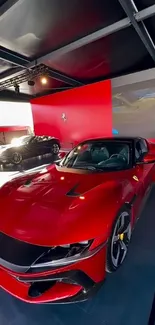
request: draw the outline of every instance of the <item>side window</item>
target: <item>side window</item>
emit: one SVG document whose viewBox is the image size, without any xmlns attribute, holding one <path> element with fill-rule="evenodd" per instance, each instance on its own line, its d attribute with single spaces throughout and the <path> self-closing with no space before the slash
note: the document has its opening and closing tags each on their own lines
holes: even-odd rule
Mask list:
<svg viewBox="0 0 155 325">
<path fill-rule="evenodd" d="M 45 138 L 41 136 L 39 136 L 35 138 L 36 143 L 39 143 L 45 141 Z"/>
<path fill-rule="evenodd" d="M 146 153 L 148 152 L 148 149 L 146 141 L 142 139 L 141 139 L 137 141 L 135 145 L 135 153 L 136 161 L 141 161 Z"/>
</svg>

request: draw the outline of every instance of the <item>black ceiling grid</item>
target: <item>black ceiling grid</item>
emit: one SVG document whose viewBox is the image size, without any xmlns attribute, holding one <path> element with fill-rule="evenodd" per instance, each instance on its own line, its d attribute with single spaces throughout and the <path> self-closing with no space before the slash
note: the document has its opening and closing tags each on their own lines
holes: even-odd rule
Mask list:
<svg viewBox="0 0 155 325">
<path fill-rule="evenodd" d="M 0 99 L 5 99 L 7 95 L 10 100 L 16 98 L 20 100 L 28 100 L 34 97 L 59 91 L 101 80 L 155 67 L 155 24 L 154 22 L 155 8 L 154 0 L 108 0 L 99 1 L 93 0 L 73 1 L 65 0 L 40 0 L 40 5 L 38 9 L 38 0 L 0 0 Z M 44 86 L 39 82 L 39 77 L 41 73 L 49 76 L 49 81 L 48 85 Z M 20 88 L 20 93 L 15 94 L 14 87 L 17 83 Z M 27 84 L 29 80 L 34 80 L 35 84 L 33 87 Z"/>
</svg>

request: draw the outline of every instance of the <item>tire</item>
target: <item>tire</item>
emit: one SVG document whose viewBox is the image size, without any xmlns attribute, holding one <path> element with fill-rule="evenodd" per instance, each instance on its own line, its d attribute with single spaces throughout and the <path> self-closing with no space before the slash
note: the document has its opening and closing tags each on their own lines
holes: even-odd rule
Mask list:
<svg viewBox="0 0 155 325">
<path fill-rule="evenodd" d="M 21 164 L 21 163 L 23 159 L 22 155 L 20 153 L 16 152 L 14 152 L 12 156 L 11 161 L 14 165 L 18 165 Z"/>
<path fill-rule="evenodd" d="M 128 251 L 128 247 L 130 242 L 131 236 L 131 222 L 130 211 L 125 208 L 120 211 L 120 212 L 115 221 L 112 228 L 111 236 L 110 236 L 107 248 L 107 252 L 106 269 L 107 272 L 111 273 L 117 270 L 122 264 L 123 263 Z"/>
<path fill-rule="evenodd" d="M 57 155 L 59 152 L 60 148 L 59 144 L 55 143 L 52 145 L 51 152 L 53 155 Z"/>
</svg>

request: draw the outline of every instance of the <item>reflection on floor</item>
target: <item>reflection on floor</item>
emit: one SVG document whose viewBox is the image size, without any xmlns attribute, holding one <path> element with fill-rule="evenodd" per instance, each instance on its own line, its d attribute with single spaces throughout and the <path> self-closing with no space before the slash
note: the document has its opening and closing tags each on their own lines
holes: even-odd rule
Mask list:
<svg viewBox="0 0 155 325">
<path fill-rule="evenodd" d="M 0 165 L 0 171 L 5 172 L 14 172 L 21 171 L 19 172 L 30 169 L 37 167 L 41 166 L 39 165 L 49 164 L 53 162 L 53 161 L 57 159 L 57 156 L 54 156 L 54 157 L 50 154 L 46 154 L 48 155 L 41 156 L 34 158 L 28 159 L 23 161 L 21 165 L 15 165 L 11 164 L 5 165 Z"/>
<path fill-rule="evenodd" d="M 13 178 L 18 176 L 24 173 L 28 173 L 30 171 L 39 170 L 43 168 L 47 165 L 51 164 L 56 160 L 59 158 L 56 156 L 53 157 L 52 155 L 44 155 L 43 157 L 39 157 L 26 160 L 20 165 L 12 165 L 10 164 L 5 166 L 1 165 L 0 166 L 0 186 L 1 186 L 5 183 Z"/>
<path fill-rule="evenodd" d="M 131 244 L 128 255 L 124 264 L 115 274 L 110 274 L 98 294 L 91 300 L 85 303 L 65 305 L 34 305 L 26 304 L 12 297 L 1 289 L 0 293 L 0 324 L 7 325 L 43 325 L 41 324 L 50 325 L 116 325 L 147 325 L 153 299 L 155 288 L 155 220 L 154 216 L 155 206 L 154 200 L 155 194 L 155 187 L 150 196 L 146 207 L 134 231 Z"/>
</svg>

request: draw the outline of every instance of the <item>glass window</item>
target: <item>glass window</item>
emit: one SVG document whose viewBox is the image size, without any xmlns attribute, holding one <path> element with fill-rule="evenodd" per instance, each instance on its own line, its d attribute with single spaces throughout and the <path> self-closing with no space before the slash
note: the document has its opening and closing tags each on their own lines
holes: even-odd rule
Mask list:
<svg viewBox="0 0 155 325">
<path fill-rule="evenodd" d="M 69 168 L 81 169 L 100 170 L 119 170 L 129 168 L 130 164 L 130 144 L 119 141 L 100 141 L 102 142 L 94 141 L 89 141 L 79 145 L 70 152 L 64 159 L 61 164 L 61 166 L 65 166 Z"/>
<path fill-rule="evenodd" d="M 31 144 L 35 144 L 39 142 L 38 139 L 38 137 L 33 136 L 35 137 L 31 138 Z"/>
<path fill-rule="evenodd" d="M 43 137 L 41 136 L 37 136 L 33 139 L 33 143 L 43 142 L 41 141 L 43 141 Z"/>
<path fill-rule="evenodd" d="M 51 138 L 47 136 L 36 136 L 34 139 L 35 142 L 42 142 L 50 140 Z"/>
<path fill-rule="evenodd" d="M 137 141 L 135 147 L 135 153 L 136 161 L 141 161 L 146 153 L 148 152 L 148 147 L 146 141 L 142 139 L 141 139 Z"/>
<path fill-rule="evenodd" d="M 26 143 L 30 142 L 30 141 L 32 138 L 32 136 L 27 135 L 29 136 L 25 135 L 27 136 L 23 136 L 19 138 L 19 139 L 22 144 L 26 144 Z"/>
<path fill-rule="evenodd" d="M 48 141 L 52 138 L 48 136 L 41 136 L 37 138 L 39 139 L 38 140 L 39 142 Z"/>
</svg>

